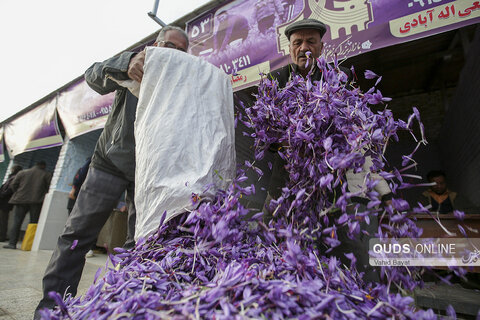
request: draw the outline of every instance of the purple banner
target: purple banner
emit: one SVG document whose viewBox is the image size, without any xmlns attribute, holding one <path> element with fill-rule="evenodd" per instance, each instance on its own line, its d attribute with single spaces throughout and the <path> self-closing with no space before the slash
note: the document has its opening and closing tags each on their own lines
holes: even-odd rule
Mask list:
<svg viewBox="0 0 480 320">
<path fill-rule="evenodd" d="M 67 134 L 70 139 L 80 135 L 94 130 L 103 128 L 111 109 L 115 93 L 111 93 L 106 95 L 100 95 L 88 86 L 88 85 L 83 79 L 60 94 L 57 107 L 58 114 L 65 128 Z"/>
<path fill-rule="evenodd" d="M 284 32 L 285 28 L 293 22 L 306 18 L 318 19 L 328 25 L 328 30 L 323 39 L 324 44 L 323 55 L 331 62 L 336 55 L 342 59 L 380 48 L 429 36 L 480 22 L 480 1 L 468 0 L 236 0 L 205 13 L 187 23 L 187 30 L 191 43 L 190 52 L 205 59 L 228 73 L 232 74 L 232 83 L 235 91 L 256 84 L 260 78 L 259 72 L 267 73 L 289 62 L 289 44 Z"/>
<path fill-rule="evenodd" d="M 15 156 L 23 152 L 63 145 L 63 140 L 59 132 L 56 116 L 56 98 L 39 106 L 5 125 L 4 130 L 6 146 L 11 156 Z"/>
<path fill-rule="evenodd" d="M 4 134 L 3 136 L 4 130 L 4 128 L 2 127 L 0 127 L 0 162 L 4 162 L 5 159 L 4 154 L 4 145 L 3 140 Z"/>
</svg>

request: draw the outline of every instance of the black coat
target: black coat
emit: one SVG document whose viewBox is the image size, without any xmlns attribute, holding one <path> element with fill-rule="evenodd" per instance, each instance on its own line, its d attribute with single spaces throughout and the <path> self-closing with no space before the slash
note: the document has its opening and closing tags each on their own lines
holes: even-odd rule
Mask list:
<svg viewBox="0 0 480 320">
<path fill-rule="evenodd" d="M 11 175 L 8 179 L 0 188 L 0 209 L 4 212 L 8 212 L 12 209 L 13 205 L 8 203 L 10 199 L 13 194 L 13 191 L 11 187 L 11 183 L 12 183 L 15 177 L 15 175 Z"/>
<path fill-rule="evenodd" d="M 298 71 L 298 66 L 294 64 L 289 64 L 270 72 L 267 76 L 267 78 L 272 79 L 272 78 L 277 80 L 280 88 L 284 88 L 286 86 L 287 82 L 291 80 L 291 76 L 295 73 L 300 74 Z M 321 80 L 322 73 L 317 66 L 311 76 L 312 82 Z M 343 66 L 339 66 L 340 70 L 346 74 L 348 78 L 348 84 L 353 80 L 353 74 L 351 70 Z"/>
<path fill-rule="evenodd" d="M 275 161 L 269 186 L 267 192 L 274 198 L 278 198 L 281 194 L 281 189 L 285 184 L 288 179 L 288 174 L 285 169 L 286 161 L 277 155 Z M 289 64 L 285 66 L 275 70 L 268 74 L 266 78 L 275 79 L 278 81 L 279 88 L 284 88 L 291 79 L 293 73 L 298 73 L 298 66 L 294 64 Z M 321 80 L 322 74 L 319 68 L 317 66 L 311 76 L 312 82 Z M 348 84 L 353 80 L 353 75 L 350 69 L 340 66 L 340 70 L 346 73 L 348 77 Z M 274 144 L 270 147 L 270 151 L 274 151 L 278 150 L 279 145 Z M 341 194 L 341 187 L 337 186 L 336 194 Z M 334 201 L 333 197 L 334 193 L 330 193 L 331 197 L 330 201 Z"/>
</svg>

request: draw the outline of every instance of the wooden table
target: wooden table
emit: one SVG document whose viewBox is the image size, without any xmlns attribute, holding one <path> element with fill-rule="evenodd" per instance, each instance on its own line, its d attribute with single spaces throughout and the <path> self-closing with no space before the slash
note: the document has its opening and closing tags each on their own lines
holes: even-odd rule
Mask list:
<svg viewBox="0 0 480 320">
<path fill-rule="evenodd" d="M 453 214 L 439 214 L 438 216 L 442 224 L 447 230 L 456 234 L 455 236 L 448 236 L 445 232 L 435 220 L 428 214 L 418 214 L 414 216 L 417 218 L 416 225 L 424 230 L 423 231 L 422 238 L 447 238 L 451 237 L 456 238 L 461 238 L 465 237 L 460 232 L 457 225 L 461 225 L 465 230 L 468 236 L 472 238 L 480 238 L 480 214 L 465 214 L 464 220 L 460 221 L 455 218 Z M 467 229 L 465 226 L 468 226 L 479 231 L 479 233 L 475 233 Z"/>
<path fill-rule="evenodd" d="M 417 218 L 416 225 L 424 230 L 421 238 L 465 238 L 458 229 L 458 225 L 461 225 L 466 232 L 467 236 L 471 238 L 480 238 L 480 214 L 465 214 L 463 221 L 459 221 L 453 214 L 439 214 L 438 216 L 443 226 L 450 232 L 455 233 L 455 236 L 449 236 L 432 217 L 430 214 L 418 214 L 414 216 Z M 480 267 L 474 267 L 468 272 L 480 273 Z M 472 232 L 465 226 L 478 230 L 479 233 Z M 435 269 L 449 269 L 446 267 L 435 267 Z"/>
</svg>

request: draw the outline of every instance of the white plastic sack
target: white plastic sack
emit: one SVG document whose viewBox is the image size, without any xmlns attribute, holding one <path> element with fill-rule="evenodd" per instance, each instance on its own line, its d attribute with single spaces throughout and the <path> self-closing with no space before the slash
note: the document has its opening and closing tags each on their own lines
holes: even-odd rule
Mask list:
<svg viewBox="0 0 480 320">
<path fill-rule="evenodd" d="M 193 192 L 203 198 L 212 197 L 217 189 L 226 189 L 235 173 L 235 160 L 233 94 L 229 78 L 225 73 L 213 65 L 197 57 L 175 50 L 167 48 L 147 47 L 143 78 L 141 84 L 135 124 L 136 154 L 135 193 L 135 201 L 137 213 L 135 239 L 148 236 L 157 230 L 163 213 L 167 212 L 165 222 L 177 215 L 192 209 L 191 197 Z M 215 186 L 205 191 L 205 187 L 211 184 Z"/>
</svg>

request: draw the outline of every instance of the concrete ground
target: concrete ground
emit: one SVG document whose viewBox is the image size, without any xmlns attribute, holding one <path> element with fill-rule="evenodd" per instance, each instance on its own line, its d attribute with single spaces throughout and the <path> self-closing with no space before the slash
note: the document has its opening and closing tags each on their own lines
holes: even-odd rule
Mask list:
<svg viewBox="0 0 480 320">
<path fill-rule="evenodd" d="M 2 246 L 8 243 L 4 242 L 0 242 L 0 320 L 31 320 L 35 309 L 42 296 L 42 280 L 44 272 L 53 252 L 44 250 L 35 252 L 31 251 L 4 249 Z M 93 282 L 95 274 L 100 267 L 105 267 L 107 256 L 106 254 L 95 254 L 95 256 L 87 259 L 78 290 L 79 295 L 84 294 Z"/>
</svg>

